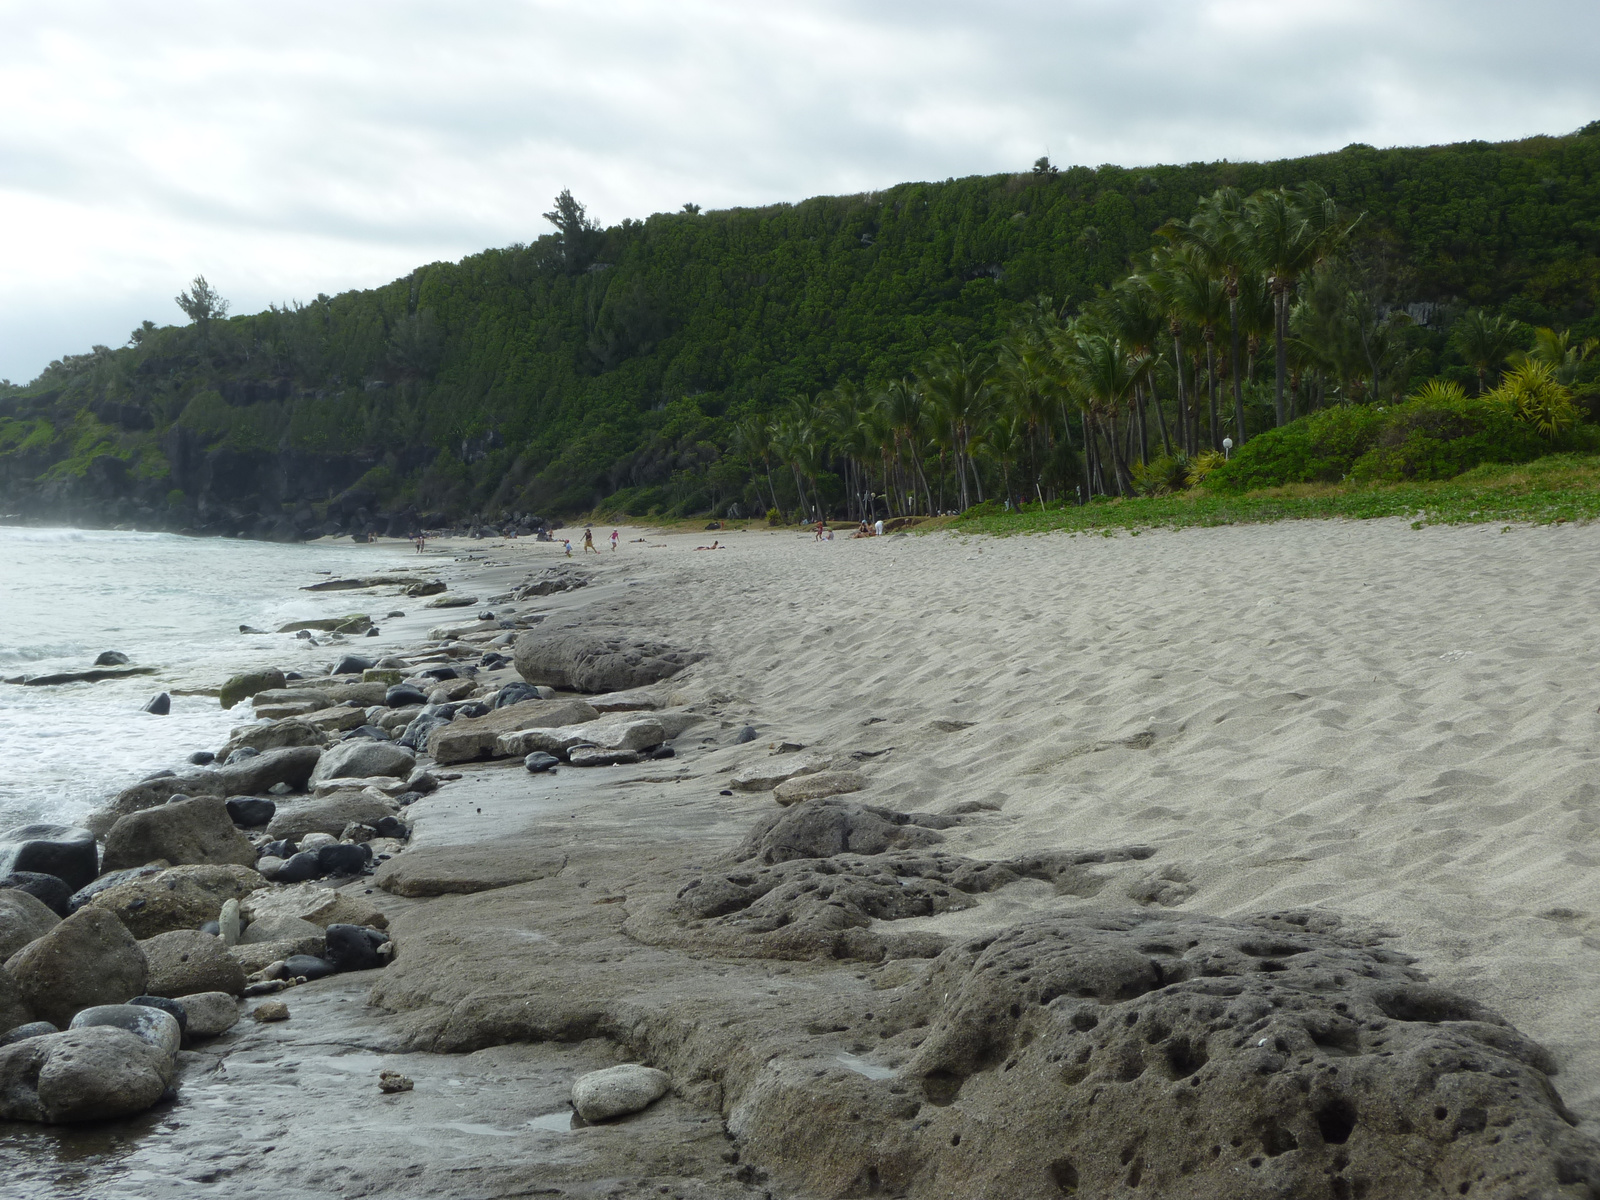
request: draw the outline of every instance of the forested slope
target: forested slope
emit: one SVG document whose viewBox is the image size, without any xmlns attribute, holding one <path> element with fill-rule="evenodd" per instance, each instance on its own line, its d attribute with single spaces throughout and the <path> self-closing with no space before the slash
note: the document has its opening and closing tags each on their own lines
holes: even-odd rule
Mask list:
<svg viewBox="0 0 1600 1200">
<path fill-rule="evenodd" d="M 876 193 L 728 211 L 661 214 L 599 230 L 560 210 L 561 228 L 530 243 L 422 267 L 386 286 L 259 313 L 162 327 L 147 321 L 126 346 L 61 359 L 31 383 L 0 393 L 0 511 L 47 518 L 288 536 L 373 525 L 399 532 L 415 521 L 584 511 L 619 491 L 647 488 L 662 505 L 690 511 L 748 499 L 746 467 L 725 454 L 731 420 L 837 384 L 891 379 L 950 343 L 991 344 L 1036 296 L 1074 305 L 1117 280 L 1150 248 L 1156 228 L 1216 189 L 1321 183 L 1349 214 L 1363 213 L 1355 248 L 1370 285 L 1390 305 L 1478 306 L 1583 334 L 1600 332 L 1600 122 L 1571 136 L 1383 151 L 1356 145 L 1328 155 L 1269 163 L 1051 170 L 896 186 Z M 1427 376 L 1452 365 L 1437 321 L 1417 326 L 1414 371 Z"/>
</svg>

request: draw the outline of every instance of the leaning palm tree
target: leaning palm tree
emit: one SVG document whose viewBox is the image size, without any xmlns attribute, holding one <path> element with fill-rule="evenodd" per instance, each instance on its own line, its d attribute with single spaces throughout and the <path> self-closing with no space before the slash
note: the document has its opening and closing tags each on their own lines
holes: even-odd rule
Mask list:
<svg viewBox="0 0 1600 1200">
<path fill-rule="evenodd" d="M 1093 423 L 1101 428 L 1107 437 L 1115 482 L 1119 495 L 1132 490 L 1132 478 L 1118 443 L 1117 416 L 1128 406 L 1131 396 L 1150 368 L 1152 358 L 1132 355 L 1121 340 L 1110 334 L 1074 330 L 1060 339 L 1059 346 L 1080 400 Z"/>
<path fill-rule="evenodd" d="M 1535 361 L 1549 366 L 1561 384 L 1570 385 L 1576 377 L 1579 370 L 1600 345 L 1600 339 L 1590 338 L 1574 344 L 1569 330 L 1558 331 L 1548 327 L 1538 327 L 1533 332 L 1533 343 L 1527 351 L 1513 353 L 1510 357 L 1512 362 Z"/>
<path fill-rule="evenodd" d="M 1348 237 L 1360 218 L 1347 222 L 1340 214 L 1336 203 L 1319 184 L 1309 183 L 1298 189 L 1281 188 L 1257 193 L 1246 202 L 1245 217 L 1248 226 L 1250 255 L 1254 266 L 1268 276 L 1274 299 L 1276 343 L 1275 419 L 1279 427 L 1286 422 L 1285 390 L 1288 367 L 1289 315 L 1297 280 L 1331 256 Z"/>
<path fill-rule="evenodd" d="M 1455 323 L 1450 336 L 1450 344 L 1474 371 L 1478 381 L 1478 395 L 1487 392 L 1488 377 L 1492 372 L 1496 375 L 1513 352 L 1520 349 L 1527 340 L 1526 327 L 1514 319 L 1501 315 L 1490 317 L 1479 308 L 1469 311 Z"/>
</svg>

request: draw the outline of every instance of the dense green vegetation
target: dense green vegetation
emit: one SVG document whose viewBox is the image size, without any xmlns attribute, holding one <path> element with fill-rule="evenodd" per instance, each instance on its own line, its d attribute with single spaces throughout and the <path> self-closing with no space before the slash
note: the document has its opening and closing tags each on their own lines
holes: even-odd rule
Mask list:
<svg viewBox="0 0 1600 1200">
<path fill-rule="evenodd" d="M 1457 382 L 1475 396 L 1539 327 L 1568 331 L 1573 348 L 1600 330 L 1600 122 L 1570 136 L 1380 151 L 1365 146 L 1278 163 L 1054 170 L 896 186 L 881 192 L 722 212 L 680 211 L 598 230 L 568 196 L 547 216 L 557 232 L 451 263 L 430 264 L 387 286 L 229 317 L 220 297 L 194 289 L 180 297 L 188 325 L 143 324 L 126 347 L 61 358 L 27 386 L 0 386 L 0 496 L 62 496 L 74 485 L 141 490 L 178 510 L 196 504 L 196 455 L 241 481 L 253 460 L 339 464 L 237 494 L 289 511 L 355 485 L 378 506 L 466 514 L 618 508 L 638 513 L 855 507 L 861 494 L 913 493 L 890 506 L 947 508 L 992 495 L 1059 499 L 1089 490 L 1130 490 L 1154 469 L 1186 477 L 1236 418 L 1235 381 L 1247 444 L 1277 425 L 1275 274 L 1254 260 L 1242 274 L 1206 258 L 1202 237 L 1160 237 L 1170 220 L 1194 226 L 1200 197 L 1278 195 L 1304 207 L 1323 188 L 1342 224 L 1338 250 L 1294 276 L 1285 296 L 1288 403 L 1307 411 L 1392 403 L 1431 378 Z M 1153 246 L 1176 274 L 1198 262 L 1176 352 L 1159 348 L 1138 387 L 1144 419 L 1132 454 L 1130 407 L 1111 405 L 1099 431 L 1055 393 L 1039 394 L 1034 424 L 955 428 L 945 445 L 935 429 L 907 425 L 891 465 L 880 450 L 818 424 L 818 412 L 908 391 L 913 408 L 940 392 L 1015 389 L 1028 350 L 1091 317 L 1084 330 L 1105 338 L 1130 274 L 1154 279 Z M 1461 330 L 1496 322 L 1512 334 L 1489 366 Z M 1566 386 L 1580 395 L 1590 366 L 1580 362 Z M 1117 363 L 1102 355 L 1108 386 L 1120 388 Z M 1242 331 L 1236 370 L 1228 333 Z M 1298 361 L 1292 344 L 1321 348 Z"/>
</svg>

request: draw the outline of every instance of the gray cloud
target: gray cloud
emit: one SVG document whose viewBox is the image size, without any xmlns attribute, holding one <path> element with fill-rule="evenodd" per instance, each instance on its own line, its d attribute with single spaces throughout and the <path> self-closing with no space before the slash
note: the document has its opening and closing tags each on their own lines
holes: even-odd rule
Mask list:
<svg viewBox="0 0 1600 1200">
<path fill-rule="evenodd" d="M 237 6 L 191 1 L 0 5 L 0 218 L 9 234 L 0 265 L 0 377 L 29 378 L 54 356 L 121 340 L 140 319 L 178 320 L 170 296 L 201 270 L 244 312 L 277 300 L 385 282 L 418 264 L 537 236 L 550 195 L 568 185 L 606 222 L 694 202 L 717 208 L 1024 167 L 1047 150 L 1058 163 L 1127 163 L 1280 157 L 1333 149 L 1355 140 L 1386 146 L 1567 131 L 1600 115 L 1600 83 L 1587 60 L 1600 35 L 1600 8 L 1571 0 L 1506 5 L 1485 0 L 988 0 L 817 0 L 752 4 L 744 0 L 547 0 L 450 6 L 412 1 Z"/>
</svg>

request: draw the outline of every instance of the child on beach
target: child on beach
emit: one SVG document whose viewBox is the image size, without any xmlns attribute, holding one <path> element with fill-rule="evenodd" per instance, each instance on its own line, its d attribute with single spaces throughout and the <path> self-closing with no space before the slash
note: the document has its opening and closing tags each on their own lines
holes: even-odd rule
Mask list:
<svg viewBox="0 0 1600 1200">
<path fill-rule="evenodd" d="M 572 548 L 570 538 L 563 538 L 563 544 L 566 558 L 572 557 Z"/>
<path fill-rule="evenodd" d="M 613 529 L 610 535 L 610 543 L 611 551 L 614 552 L 617 550 L 619 533 L 617 529 Z"/>
<path fill-rule="evenodd" d="M 593 542 L 592 529 L 587 527 L 584 532 L 583 544 L 585 552 L 599 553 Z"/>
</svg>

